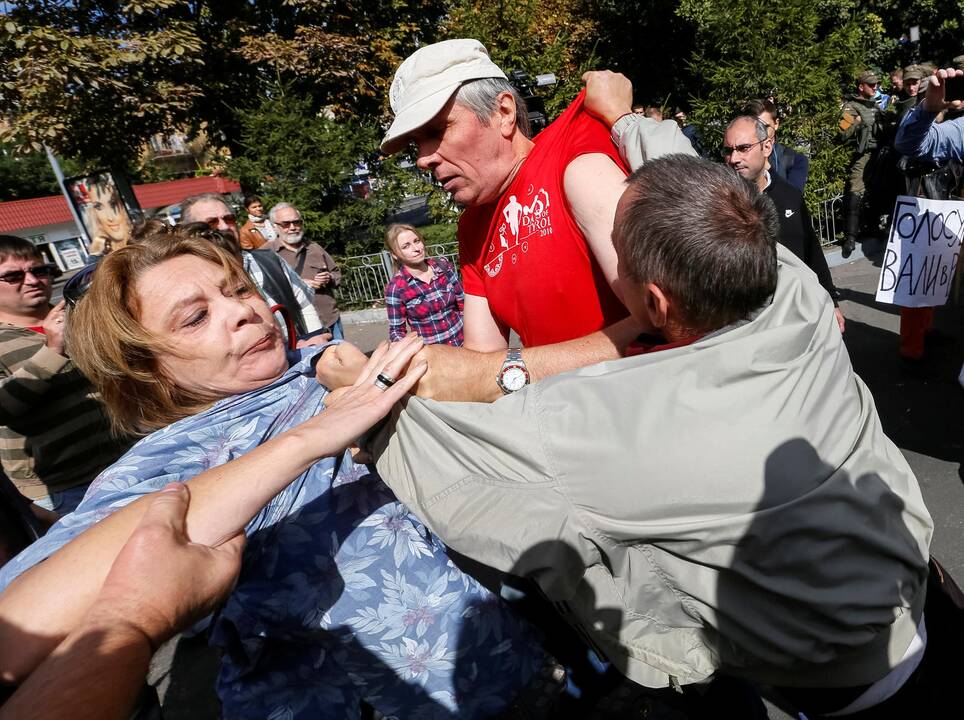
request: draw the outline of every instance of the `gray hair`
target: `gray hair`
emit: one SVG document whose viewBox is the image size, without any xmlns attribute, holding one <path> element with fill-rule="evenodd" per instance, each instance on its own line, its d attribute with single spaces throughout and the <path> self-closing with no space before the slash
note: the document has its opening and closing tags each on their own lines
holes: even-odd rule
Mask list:
<svg viewBox="0 0 964 720">
<path fill-rule="evenodd" d="M 770 138 L 769 134 L 768 125 L 756 116 L 751 114 L 741 114 L 732 119 L 727 127 L 727 131 L 740 121 L 749 121 L 754 122 L 755 134 L 759 143 Z"/>
<path fill-rule="evenodd" d="M 298 215 L 299 219 L 301 219 L 301 214 L 297 207 L 296 207 L 290 203 L 285 202 L 281 202 L 274 205 L 270 210 L 268 214 L 268 218 L 272 223 L 275 222 L 276 216 L 281 210 L 290 209 L 294 210 Z"/>
<path fill-rule="evenodd" d="M 204 222 L 205 218 L 192 218 L 193 208 L 197 203 L 204 201 L 216 201 L 221 203 L 230 210 L 231 206 L 227 200 L 222 195 L 213 193 L 205 193 L 191 196 L 183 200 L 180 205 L 181 211 L 181 222 L 185 224 L 195 222 Z"/>
<path fill-rule="evenodd" d="M 618 254 L 627 276 L 638 285 L 652 282 L 673 299 L 688 329 L 701 332 L 715 330 L 747 317 L 774 293 L 777 281 L 776 243 L 779 227 L 776 210 L 770 199 L 725 165 L 683 155 L 670 155 L 644 164 L 627 180 L 629 197 L 612 233 Z"/>
<path fill-rule="evenodd" d="M 515 101 L 516 109 L 516 127 L 527 137 L 531 137 L 531 131 L 526 104 L 516 88 L 507 80 L 503 78 L 484 78 L 467 82 L 460 86 L 455 95 L 455 101 L 473 112 L 481 124 L 487 125 L 497 109 L 499 96 L 505 92 L 510 92 Z"/>
</svg>

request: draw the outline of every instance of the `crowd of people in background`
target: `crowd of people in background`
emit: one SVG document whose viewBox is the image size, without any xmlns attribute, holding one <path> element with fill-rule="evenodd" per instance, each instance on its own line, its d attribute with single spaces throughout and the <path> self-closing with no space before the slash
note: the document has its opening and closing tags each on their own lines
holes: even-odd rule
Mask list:
<svg viewBox="0 0 964 720">
<path fill-rule="evenodd" d="M 394 271 L 385 289 L 389 339 L 368 357 L 345 340 L 336 293 L 343 277 L 337 260 L 307 234 L 301 208 L 246 195 L 244 224 L 226 197 L 211 193 L 183 199 L 178 226 L 148 219 L 114 242 L 64 287 L 64 301 L 51 306 L 54 275 L 28 240 L 0 236 L 0 511 L 0 687 L 8 694 L 0 718 L 121 717 L 150 703 L 141 692 L 151 653 L 193 623 L 223 655 L 217 690 L 226 718 L 617 718 L 638 712 L 644 697 L 685 717 L 764 717 L 763 692 L 807 718 L 936 716 L 953 675 L 959 592 L 928 551 L 934 526 L 912 469 L 883 429 L 870 391 L 855 373 L 842 337 L 847 323 L 803 197 L 809 171 L 807 155 L 777 140 L 782 116 L 773 98 L 738 99 L 713 160 L 684 112 L 633 106 L 633 87 L 617 72 L 588 72 L 583 93 L 534 140 L 521 95 L 479 42 L 461 38 L 425 46 L 400 63 L 389 94 L 393 118 L 380 147 L 387 156 L 412 147 L 415 159 L 463 209 L 458 226 L 459 264 L 429 256 L 419 229 L 392 223 L 384 234 Z M 891 75 L 897 93 L 884 97 L 874 72 L 862 72 L 842 109 L 841 136 L 852 145 L 844 254 L 855 251 L 864 219 L 894 194 L 959 195 L 964 147 L 964 105 L 946 100 L 945 89 L 964 69 L 911 66 Z M 931 314 L 904 312 L 900 352 L 921 353 Z"/>
</svg>

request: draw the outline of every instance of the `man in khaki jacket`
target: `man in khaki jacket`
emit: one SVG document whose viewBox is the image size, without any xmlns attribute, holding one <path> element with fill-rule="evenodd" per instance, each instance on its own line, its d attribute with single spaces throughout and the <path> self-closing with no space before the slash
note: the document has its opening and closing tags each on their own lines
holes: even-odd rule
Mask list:
<svg viewBox="0 0 964 720">
<path fill-rule="evenodd" d="M 703 160 L 673 155 L 645 165 L 631 177 L 617 207 L 614 233 L 622 295 L 635 319 L 652 334 L 633 345 L 628 357 L 542 380 L 492 404 L 447 403 L 411 398 L 372 445 L 381 476 L 452 549 L 499 570 L 531 578 L 583 636 L 627 677 L 650 688 L 700 683 L 719 671 L 794 690 L 804 712 L 855 711 L 890 701 L 918 668 L 927 640 L 922 611 L 932 524 L 911 469 L 883 432 L 869 390 L 854 373 L 827 295 L 809 269 L 776 242 L 778 223 L 771 202 L 729 169 Z"/>
</svg>

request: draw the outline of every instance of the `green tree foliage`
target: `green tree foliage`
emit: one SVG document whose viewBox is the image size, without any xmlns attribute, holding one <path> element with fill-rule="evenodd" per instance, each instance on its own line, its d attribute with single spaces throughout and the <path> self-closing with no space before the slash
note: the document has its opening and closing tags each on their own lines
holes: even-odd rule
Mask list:
<svg viewBox="0 0 964 720">
<path fill-rule="evenodd" d="M 456 0 L 452 5 L 440 39 L 466 37 L 478 39 L 487 47 L 494 62 L 508 72 L 519 68 L 532 76 L 543 73 L 556 73 L 558 84 L 541 90 L 550 119 L 566 107 L 582 87 L 581 74 L 595 65 L 593 51 L 600 29 L 593 17 L 592 4 L 586 0 L 520 0 L 513 2 L 482 0 Z"/>
<path fill-rule="evenodd" d="M 773 97 L 786 116 L 780 130 L 780 141 L 808 152 L 812 161 L 807 188 L 808 198 L 813 201 L 815 192 L 840 189 L 850 152 L 835 141 L 842 88 L 852 88 L 855 75 L 863 67 L 870 48 L 879 44 L 884 29 L 877 16 L 856 11 L 852 3 L 844 1 L 776 0 L 763 4 L 750 0 L 683 0 L 678 13 L 697 28 L 691 60 L 693 120 L 702 127 L 708 147 L 719 147 L 726 123 L 748 98 Z"/>
<path fill-rule="evenodd" d="M 307 99 L 279 91 L 275 99 L 267 100 L 254 112 L 244 113 L 241 119 L 241 153 L 229 162 L 228 170 L 245 188 L 260 193 L 268 206 L 280 201 L 290 202 L 300 209 L 305 221 L 307 237 L 322 243 L 331 252 L 352 254 L 368 252 L 380 244 L 384 220 L 406 195 L 420 190 L 418 177 L 399 168 L 397 159 L 380 160 L 377 149 L 382 133 L 378 126 L 347 120 L 336 120 L 331 114 L 313 109 Z M 349 188 L 359 161 L 367 161 L 376 176 L 375 189 L 367 198 L 359 197 Z"/>
<path fill-rule="evenodd" d="M 8 13 L 0 16 L 0 59 L 4 67 L 0 82 L 0 111 L 7 122 L 0 131 L 0 141 L 10 142 L 22 151 L 39 151 L 44 143 L 66 156 L 76 156 L 91 166 L 108 164 L 132 167 L 145 140 L 156 133 L 176 130 L 192 137 L 198 129 L 207 128 L 213 142 L 233 150 L 241 134 L 237 110 L 257 108 L 274 85 L 283 81 L 317 107 L 327 106 L 339 117 L 374 118 L 384 111 L 390 74 L 410 48 L 435 32 L 446 5 L 440 0 L 260 0 L 256 3 L 215 0 L 25 0 L 8 6 Z"/>
<path fill-rule="evenodd" d="M 312 98 L 315 103 L 325 106 L 339 118 L 374 118 L 388 110 L 388 90 L 395 68 L 419 44 L 434 42 L 440 20 L 445 15 L 448 3 L 443 0 L 283 0 L 281 4 L 287 16 L 285 22 L 262 22 L 261 32 L 248 32 L 240 40 L 239 55 L 251 65 L 268 71 L 268 82 L 282 81 L 294 92 Z"/>
<path fill-rule="evenodd" d="M 596 9 L 598 26 L 602 29 L 596 49 L 599 56 L 598 67 L 616 70 L 626 75 L 633 83 L 636 102 L 650 105 L 667 106 L 684 105 L 692 92 L 692 79 L 688 62 L 693 47 L 695 24 L 677 14 L 678 0 L 601 0 Z"/>
<path fill-rule="evenodd" d="M 185 3 L 169 0 L 99 0 L 95 2 L 65 2 L 26 0 L 15 4 L 8 15 L 0 17 L 0 107 L 6 122 L 0 130 L 0 139 L 22 150 L 39 152 L 45 143 L 62 154 L 86 159 L 92 164 L 129 164 L 145 138 L 186 121 L 188 112 L 202 93 L 202 87 L 192 81 L 201 66 L 202 44 L 184 17 Z"/>
<path fill-rule="evenodd" d="M 0 202 L 26 199 L 59 194 L 60 190 L 55 176 L 45 154 L 37 153 L 24 154 L 16 153 L 12 147 L 0 145 Z M 75 162 L 61 161 L 62 170 L 67 176 L 79 173 L 80 169 Z"/>
<path fill-rule="evenodd" d="M 886 41 L 871 58 L 885 71 L 919 61 L 933 61 L 945 67 L 953 57 L 964 53 L 964 0 L 916 0 L 912 3 L 905 0 L 868 0 L 864 5 L 880 18 L 886 30 Z M 902 35 L 908 34 L 911 26 L 920 27 L 920 41 L 918 46 L 907 43 L 901 45 L 898 41 Z"/>
</svg>

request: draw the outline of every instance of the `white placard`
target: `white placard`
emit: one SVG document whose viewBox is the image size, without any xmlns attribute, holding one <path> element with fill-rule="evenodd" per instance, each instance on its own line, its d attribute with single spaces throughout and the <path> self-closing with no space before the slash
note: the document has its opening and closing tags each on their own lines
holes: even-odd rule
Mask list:
<svg viewBox="0 0 964 720">
<path fill-rule="evenodd" d="M 896 203 L 888 241 L 884 252 L 876 296 L 877 301 L 907 307 L 941 306 L 945 304 L 950 293 L 959 258 L 964 230 L 964 202 L 899 196 Z"/>
</svg>

